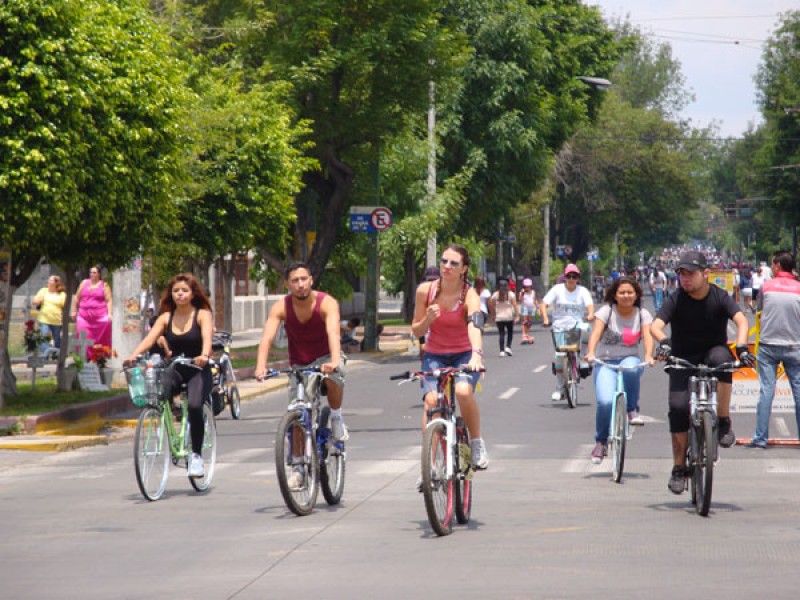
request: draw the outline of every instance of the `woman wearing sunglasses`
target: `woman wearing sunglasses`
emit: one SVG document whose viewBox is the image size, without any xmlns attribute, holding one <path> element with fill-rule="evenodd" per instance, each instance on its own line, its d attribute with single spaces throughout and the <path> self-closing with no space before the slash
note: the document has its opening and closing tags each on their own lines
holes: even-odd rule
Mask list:
<svg viewBox="0 0 800 600">
<path fill-rule="evenodd" d="M 474 396 L 474 391 L 481 375 L 478 371 L 483 368 L 482 334 L 483 320 L 479 296 L 466 280 L 470 261 L 467 249 L 457 244 L 451 244 L 444 249 L 440 261 L 440 276 L 437 280 L 421 283 L 417 289 L 412 331 L 416 337 L 426 336 L 425 349 L 422 360 L 422 370 L 427 372 L 444 367 L 458 367 L 467 364 L 473 371 L 470 375 L 459 375 L 455 387 L 456 397 L 471 438 L 471 462 L 476 469 L 488 468 L 488 456 L 480 429 L 480 411 Z M 437 378 L 429 377 L 423 381 L 425 408 L 423 412 L 423 431 L 427 424 L 427 411 L 436 406 Z"/>
<path fill-rule="evenodd" d="M 575 264 L 569 263 L 564 270 L 564 283 L 557 284 L 551 288 L 543 298 L 540 308 L 544 327 L 550 327 L 552 318 L 552 326 L 555 331 L 565 331 L 577 327 L 582 330 L 581 338 L 582 344 L 587 344 L 591 326 L 585 321 L 592 321 L 594 317 L 594 306 L 591 294 L 588 289 L 579 284 L 581 273 L 579 268 Z M 556 370 L 557 382 L 557 389 L 552 395 L 553 402 L 561 399 L 561 390 L 563 386 L 563 374 Z M 588 377 L 590 370 L 588 363 L 580 362 L 581 377 Z M 553 364 L 557 366 L 562 364 L 561 356 L 556 353 Z M 548 307 L 552 307 L 552 315 L 548 315 Z M 586 352 L 580 352 L 581 357 Z"/>
</svg>

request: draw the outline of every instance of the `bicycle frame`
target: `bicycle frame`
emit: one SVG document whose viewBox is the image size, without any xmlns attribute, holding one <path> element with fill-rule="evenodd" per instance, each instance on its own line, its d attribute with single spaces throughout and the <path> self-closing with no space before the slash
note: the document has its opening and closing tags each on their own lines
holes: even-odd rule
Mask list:
<svg viewBox="0 0 800 600">
<path fill-rule="evenodd" d="M 455 431 L 457 411 L 457 404 L 455 400 L 455 371 L 447 371 L 437 376 L 438 380 L 437 387 L 437 406 L 428 410 L 428 420 L 426 430 L 436 423 L 441 423 L 445 426 L 447 447 L 452 450 L 456 440 Z M 447 452 L 446 461 L 446 475 L 448 479 L 453 476 L 455 469 L 453 452 Z M 432 418 L 436 413 L 440 413 L 440 417 Z"/>
</svg>

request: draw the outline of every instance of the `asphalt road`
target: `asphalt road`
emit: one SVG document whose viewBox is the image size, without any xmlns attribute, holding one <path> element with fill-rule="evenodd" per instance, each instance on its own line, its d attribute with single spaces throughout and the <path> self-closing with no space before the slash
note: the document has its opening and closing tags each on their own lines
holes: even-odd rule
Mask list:
<svg viewBox="0 0 800 600">
<path fill-rule="evenodd" d="M 765 451 L 737 447 L 724 451 L 717 469 L 710 517 L 696 516 L 687 495 L 674 496 L 666 489 L 671 465 L 666 416 L 666 376 L 659 368 L 649 369 L 643 382 L 642 410 L 647 422 L 635 434 L 629 447 L 623 484 L 611 483 L 609 462 L 593 466 L 588 458 L 593 445 L 594 409 L 591 384 L 582 385 L 578 409 L 551 402 L 550 343 L 548 332 L 539 330 L 535 346 L 516 347 L 513 358 L 498 358 L 494 332 L 486 334 L 487 374 L 479 396 L 491 466 L 476 476 L 472 521 L 445 538 L 435 537 L 427 523 L 422 498 L 413 488 L 419 469 L 420 393 L 413 383 L 397 387 L 387 376 L 417 366 L 414 356 L 396 356 L 386 364 L 364 364 L 348 373 L 345 414 L 351 432 L 343 504 L 328 508 L 321 496 L 314 514 L 297 518 L 284 507 L 274 475 L 273 435 L 285 403 L 285 392 L 273 393 L 244 404 L 242 421 L 220 418 L 218 470 L 210 492 L 199 494 L 190 487 L 183 470 L 172 468 L 165 496 L 153 504 L 141 498 L 133 476 L 132 433 L 105 445 L 58 454 L 0 452 L 0 598 L 258 599 L 297 596 L 335 598 L 586 598 L 609 594 L 616 598 L 741 597 L 795 598 L 798 585 L 800 457 L 797 447 L 773 447 Z M 753 416 L 738 415 L 733 424 L 740 438 L 752 434 Z M 778 415 L 794 432 L 791 415 Z"/>
</svg>

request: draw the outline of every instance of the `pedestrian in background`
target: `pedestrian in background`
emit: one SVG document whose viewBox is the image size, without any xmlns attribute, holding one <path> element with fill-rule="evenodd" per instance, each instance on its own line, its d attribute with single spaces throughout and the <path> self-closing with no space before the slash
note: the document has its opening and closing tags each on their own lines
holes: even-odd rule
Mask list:
<svg viewBox="0 0 800 600">
<path fill-rule="evenodd" d="M 782 363 L 790 385 L 795 405 L 795 416 L 800 436 L 800 283 L 794 277 L 795 260 L 789 251 L 779 251 L 773 256 L 772 269 L 774 277 L 763 283 L 757 305 L 761 313 L 760 337 L 757 358 L 757 369 L 759 378 L 760 390 L 756 416 L 756 425 L 752 440 L 746 447 L 766 449 L 768 441 L 769 424 L 776 384 L 778 364 Z"/>
<path fill-rule="evenodd" d="M 481 311 L 484 316 L 484 320 L 488 322 L 489 314 L 488 301 L 492 294 L 486 284 L 484 277 L 479 276 L 475 278 L 474 284 L 474 288 L 480 299 Z M 437 270 L 437 279 L 438 277 L 438 268 Z"/>
<path fill-rule="evenodd" d="M 511 346 L 513 341 L 513 331 L 514 325 L 519 319 L 519 311 L 514 293 L 509 288 L 508 280 L 502 279 L 498 281 L 498 288 L 491 297 L 488 302 L 490 314 L 497 327 L 498 331 L 500 354 L 501 357 L 512 356 Z"/>
<path fill-rule="evenodd" d="M 533 289 L 533 281 L 529 278 L 525 278 L 522 283 L 524 288 L 519 292 L 518 303 L 520 307 L 520 311 L 522 318 L 522 344 L 533 344 L 535 340 L 530 333 L 537 308 L 536 295 Z"/>
<path fill-rule="evenodd" d="M 49 335 L 52 339 L 52 345 L 58 350 L 61 345 L 61 336 L 63 313 L 66 297 L 65 289 L 61 279 L 58 275 L 51 275 L 48 279 L 47 286 L 40 289 L 34 297 L 33 305 L 38 311 L 37 322 L 38 320 L 41 335 Z M 45 357 L 50 346 L 50 342 L 43 342 L 40 347 L 40 355 Z"/>
<path fill-rule="evenodd" d="M 90 270 L 89 277 L 80 283 L 74 298 L 72 313 L 72 319 L 76 321 L 75 336 L 84 329 L 87 338 L 91 340 L 96 344 L 101 344 L 110 348 L 112 343 L 111 315 L 112 311 L 112 295 L 110 286 L 102 279 L 99 266 L 93 266 Z"/>
<path fill-rule="evenodd" d="M 653 294 L 655 312 L 659 310 L 663 303 L 664 294 L 668 284 L 667 279 L 661 267 L 657 266 L 649 276 L 649 285 Z"/>
</svg>

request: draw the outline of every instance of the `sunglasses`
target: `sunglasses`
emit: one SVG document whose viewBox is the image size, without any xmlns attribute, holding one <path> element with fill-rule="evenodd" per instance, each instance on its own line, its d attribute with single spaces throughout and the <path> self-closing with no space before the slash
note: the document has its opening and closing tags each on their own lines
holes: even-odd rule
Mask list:
<svg viewBox="0 0 800 600">
<path fill-rule="evenodd" d="M 445 258 L 441 258 L 439 263 L 443 266 L 457 267 L 461 266 L 461 262 L 453 260 L 449 260 Z"/>
<path fill-rule="evenodd" d="M 566 279 L 573 279 L 575 280 L 580 279 L 580 275 L 570 274 L 565 276 Z"/>
</svg>

